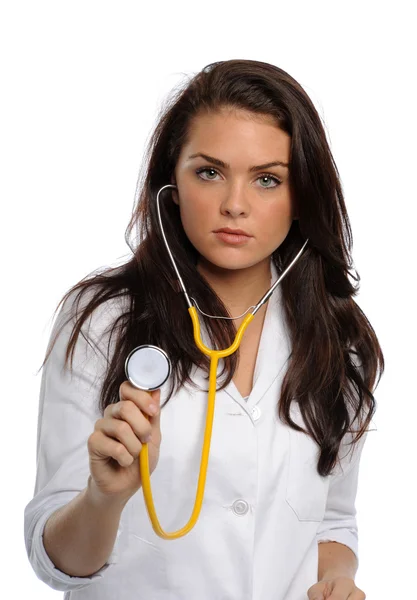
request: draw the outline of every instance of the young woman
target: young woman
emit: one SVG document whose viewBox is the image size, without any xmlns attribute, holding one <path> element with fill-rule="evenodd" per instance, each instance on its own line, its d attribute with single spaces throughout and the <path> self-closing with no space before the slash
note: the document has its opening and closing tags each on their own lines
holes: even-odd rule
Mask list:
<svg viewBox="0 0 417 600">
<path fill-rule="evenodd" d="M 208 65 L 172 97 L 160 118 L 150 143 L 146 171 L 138 186 L 137 203 L 127 233 L 139 226 L 140 240 L 130 245 L 133 255 L 127 264 L 97 272 L 73 286 L 63 298 L 44 363 L 40 398 L 35 495 L 25 508 L 25 539 L 29 559 L 38 577 L 54 589 L 66 591 L 65 598 L 94 599 L 302 600 L 307 597 L 361 600 L 366 596 L 354 583 L 359 559 L 355 503 L 360 455 L 376 406 L 373 394 L 378 373 L 384 371 L 384 359 L 375 332 L 354 299 L 358 290 L 348 278 L 351 264 L 351 232 L 340 181 L 319 115 L 301 86 L 288 73 L 270 64 L 248 60 L 231 60 Z M 238 351 L 219 362 L 216 403 L 204 500 L 198 521 L 188 534 L 173 540 L 162 539 L 153 530 L 142 493 L 138 456 L 146 442 L 156 511 L 164 531 L 176 531 L 188 522 L 195 502 L 207 406 L 209 359 L 195 345 L 191 320 L 161 234 L 156 205 L 156 193 L 166 184 L 175 184 L 161 193 L 161 219 L 183 281 L 197 306 L 205 343 L 215 349 L 229 348 L 248 309 L 255 305 L 309 240 L 303 252 L 247 328 Z M 135 388 L 126 377 L 124 361 L 133 348 L 148 343 L 164 349 L 172 362 L 172 375 L 157 391 L 147 392 Z"/>
</svg>

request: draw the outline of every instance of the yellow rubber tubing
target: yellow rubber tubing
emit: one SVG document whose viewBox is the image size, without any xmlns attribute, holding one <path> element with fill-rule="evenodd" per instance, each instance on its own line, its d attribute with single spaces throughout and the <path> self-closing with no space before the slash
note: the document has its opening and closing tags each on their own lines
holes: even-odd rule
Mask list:
<svg viewBox="0 0 417 600">
<path fill-rule="evenodd" d="M 193 322 L 194 338 L 197 347 L 205 354 L 210 357 L 210 367 L 208 401 L 205 430 L 198 483 L 194 507 L 189 522 L 179 530 L 169 533 L 164 531 L 161 527 L 157 517 L 152 494 L 150 479 L 148 444 L 144 443 L 139 456 L 139 463 L 143 494 L 148 514 L 154 530 L 157 535 L 164 539 L 176 539 L 185 535 L 193 528 L 197 521 L 201 510 L 204 495 L 213 424 L 217 376 L 217 367 L 219 358 L 223 358 L 230 355 L 238 349 L 244 332 L 254 316 L 251 312 L 247 315 L 238 330 L 233 344 L 229 348 L 222 350 L 213 350 L 204 345 L 201 339 L 200 328 L 196 307 L 190 307 L 188 311 Z"/>
</svg>

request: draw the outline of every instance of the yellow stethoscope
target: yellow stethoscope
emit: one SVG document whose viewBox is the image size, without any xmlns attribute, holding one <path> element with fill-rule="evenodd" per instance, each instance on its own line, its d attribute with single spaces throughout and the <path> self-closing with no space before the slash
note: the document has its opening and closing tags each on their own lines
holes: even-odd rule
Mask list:
<svg viewBox="0 0 417 600">
<path fill-rule="evenodd" d="M 155 533 L 163 539 L 176 539 L 185 535 L 193 528 L 197 521 L 202 507 L 208 463 L 214 414 L 217 372 L 218 360 L 234 353 L 238 348 L 245 330 L 259 309 L 269 298 L 277 286 L 301 255 L 308 241 L 308 238 L 295 258 L 259 302 L 245 318 L 238 329 L 234 342 L 229 348 L 222 350 L 213 350 L 207 347 L 201 340 L 200 327 L 196 309 L 193 305 L 182 280 L 167 241 L 162 223 L 160 211 L 159 198 L 161 191 L 167 188 L 177 188 L 175 184 L 168 184 L 160 188 L 157 195 L 157 205 L 158 217 L 162 235 L 172 263 L 186 300 L 189 313 L 192 319 L 195 343 L 202 353 L 210 357 L 209 388 L 206 421 L 199 476 L 195 502 L 189 522 L 183 528 L 171 533 L 165 532 L 160 525 L 156 513 L 151 488 L 148 449 L 148 444 L 144 442 L 139 455 L 139 464 L 143 493 L 148 515 Z M 159 389 L 168 378 L 171 371 L 171 363 L 166 353 L 160 348 L 150 345 L 143 345 L 135 348 L 130 352 L 125 362 L 125 370 L 127 378 L 135 387 L 147 391 Z M 231 318 L 229 317 L 214 317 L 206 315 L 211 318 Z M 192 298 L 199 309 L 196 300 Z"/>
</svg>

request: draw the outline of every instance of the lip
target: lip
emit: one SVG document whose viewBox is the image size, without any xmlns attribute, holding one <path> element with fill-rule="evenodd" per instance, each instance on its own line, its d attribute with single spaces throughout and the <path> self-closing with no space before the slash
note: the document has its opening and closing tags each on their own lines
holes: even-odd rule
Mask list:
<svg viewBox="0 0 417 600">
<path fill-rule="evenodd" d="M 243 230 L 239 229 L 223 228 L 217 230 L 215 230 L 214 233 L 227 233 L 237 235 L 241 235 L 249 237 L 253 237 L 252 236 Z"/>
<path fill-rule="evenodd" d="M 232 233 L 226 230 L 219 230 L 214 232 L 214 234 L 218 240 L 229 245 L 233 245 L 238 246 L 244 244 L 248 244 L 248 243 L 252 236 L 244 234 L 240 234 Z"/>
</svg>

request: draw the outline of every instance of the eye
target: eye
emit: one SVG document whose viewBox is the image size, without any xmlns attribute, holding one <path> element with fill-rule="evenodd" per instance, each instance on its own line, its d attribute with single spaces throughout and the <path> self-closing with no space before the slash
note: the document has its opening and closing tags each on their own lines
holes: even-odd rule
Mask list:
<svg viewBox="0 0 417 600">
<path fill-rule="evenodd" d="M 196 174 L 198 175 L 203 172 L 211 171 L 217 174 L 217 172 L 214 168 L 208 167 L 204 167 L 196 170 Z M 206 180 L 200 177 L 200 179 L 203 179 L 203 181 Z"/>
<path fill-rule="evenodd" d="M 277 184 L 271 187 L 269 186 L 265 188 L 266 187 L 262 186 L 260 187 L 264 187 L 264 189 L 273 189 L 279 186 L 282 182 L 276 177 L 272 175 L 266 173 L 259 175 L 258 179 L 268 179 L 273 181 Z"/>
<path fill-rule="evenodd" d="M 262 173 L 256 180 L 263 179 L 268 179 L 274 181 L 276 185 L 267 187 L 262 185 L 261 187 L 264 189 L 275 189 L 283 182 L 276 177 L 270 174 L 266 173 Z M 200 173 L 211 171 L 214 175 L 218 174 L 217 170 L 212 167 L 202 167 L 195 171 L 198 177 L 203 181 L 214 181 L 214 178 L 206 179 L 200 177 Z"/>
</svg>

